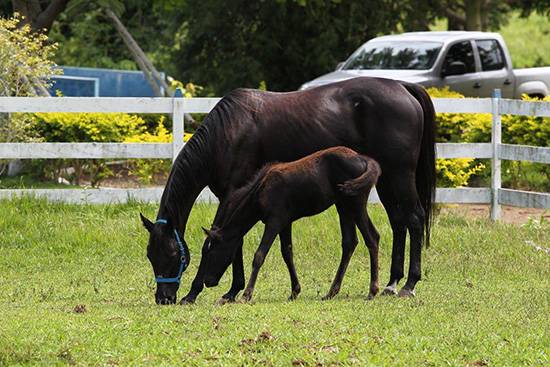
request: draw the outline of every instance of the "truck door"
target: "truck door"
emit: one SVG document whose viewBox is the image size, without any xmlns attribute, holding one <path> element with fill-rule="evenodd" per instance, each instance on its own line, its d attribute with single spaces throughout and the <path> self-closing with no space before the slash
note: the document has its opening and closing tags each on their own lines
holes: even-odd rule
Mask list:
<svg viewBox="0 0 550 367">
<path fill-rule="evenodd" d="M 502 90 L 502 96 L 505 98 L 513 98 L 514 90 L 512 70 L 511 65 L 508 69 L 507 67 L 503 52 L 497 40 L 490 39 L 484 40 L 476 40 L 475 42 L 481 65 L 481 71 L 479 74 L 479 97 L 490 97 L 494 89 L 498 88 Z"/>
<path fill-rule="evenodd" d="M 477 96 L 477 90 L 476 86 L 478 76 L 476 72 L 475 63 L 474 52 L 471 41 L 463 41 L 451 45 L 446 54 L 442 64 L 441 71 L 442 78 L 441 81 L 442 86 L 448 86 L 452 90 L 467 96 L 473 97 Z"/>
</svg>

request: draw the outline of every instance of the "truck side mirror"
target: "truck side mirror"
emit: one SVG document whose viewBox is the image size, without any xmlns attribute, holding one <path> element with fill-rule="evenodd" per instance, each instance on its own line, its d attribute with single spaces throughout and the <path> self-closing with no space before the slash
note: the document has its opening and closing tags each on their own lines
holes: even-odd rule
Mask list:
<svg viewBox="0 0 550 367">
<path fill-rule="evenodd" d="M 443 68 L 442 75 L 443 77 L 455 75 L 461 75 L 466 73 L 466 66 L 464 62 L 458 61 L 454 61 L 448 65 Z"/>
</svg>

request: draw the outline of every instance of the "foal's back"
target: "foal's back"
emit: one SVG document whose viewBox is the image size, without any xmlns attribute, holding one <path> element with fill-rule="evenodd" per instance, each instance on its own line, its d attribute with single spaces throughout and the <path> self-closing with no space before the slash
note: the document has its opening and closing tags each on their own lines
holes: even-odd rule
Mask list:
<svg viewBox="0 0 550 367">
<path fill-rule="evenodd" d="M 357 153 L 351 149 L 344 147 L 332 147 L 315 153 L 296 161 L 285 163 L 276 163 L 266 167 L 258 194 L 258 202 L 265 218 L 286 216 L 286 220 L 292 221 L 302 217 L 318 214 L 334 204 L 344 200 L 358 200 L 366 202 L 370 190 L 375 183 L 380 174 L 380 168 L 377 162 L 371 158 Z"/>
</svg>

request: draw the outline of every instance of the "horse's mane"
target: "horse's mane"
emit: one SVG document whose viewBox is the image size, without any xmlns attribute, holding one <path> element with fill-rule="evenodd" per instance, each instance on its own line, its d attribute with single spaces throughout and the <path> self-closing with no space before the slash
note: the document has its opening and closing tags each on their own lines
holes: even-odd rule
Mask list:
<svg viewBox="0 0 550 367">
<path fill-rule="evenodd" d="M 167 211 L 170 218 L 178 218 L 179 212 L 178 208 L 192 192 L 198 195 L 197 191 L 208 185 L 212 171 L 216 169 L 210 164 L 218 148 L 226 146 L 232 123 L 255 114 L 262 103 L 257 91 L 245 89 L 237 89 L 224 96 L 207 116 L 201 125 L 186 144 L 179 154 L 172 167 L 161 201 L 161 210 Z"/>
<path fill-rule="evenodd" d="M 265 165 L 257 171 L 249 181 L 239 188 L 230 193 L 220 208 L 220 217 L 216 226 L 219 230 L 223 230 L 226 226 L 230 225 L 231 220 L 250 204 L 250 201 L 255 198 L 257 191 L 261 186 L 266 173 L 276 162 L 272 162 Z"/>
</svg>

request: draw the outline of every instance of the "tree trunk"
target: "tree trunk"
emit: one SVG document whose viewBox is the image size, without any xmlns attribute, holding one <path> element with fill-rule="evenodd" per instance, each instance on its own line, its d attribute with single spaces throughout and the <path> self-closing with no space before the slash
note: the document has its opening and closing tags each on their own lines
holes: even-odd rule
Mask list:
<svg viewBox="0 0 550 367">
<path fill-rule="evenodd" d="M 126 28 L 120 21 L 114 12 L 106 8 L 105 12 L 117 30 L 140 68 L 144 73 L 149 81 L 154 91 L 155 95 L 162 96 L 160 88 L 164 88 L 164 93 L 169 93 L 169 89 L 168 86 L 151 62 Z"/>
<path fill-rule="evenodd" d="M 482 0 L 465 0 L 466 27 L 466 30 L 471 31 L 480 31 L 482 28 L 481 14 L 482 6 Z"/>
<path fill-rule="evenodd" d="M 22 25 L 29 24 L 34 32 L 42 31 L 48 33 L 53 23 L 57 17 L 66 7 L 70 0 L 52 0 L 44 9 L 42 6 L 40 0 L 12 0 L 12 4 L 14 11 L 25 17 L 21 23 Z"/>
<path fill-rule="evenodd" d="M 119 33 L 119 34 L 125 43 L 139 67 L 142 71 L 149 82 L 156 96 L 162 96 L 160 88 L 161 86 L 164 90 L 164 94 L 171 95 L 169 87 L 164 79 L 156 69 L 152 63 L 129 32 L 119 19 L 114 12 L 106 8 L 105 12 Z M 191 123 L 196 122 L 191 115 L 186 113 L 184 118 Z"/>
</svg>

